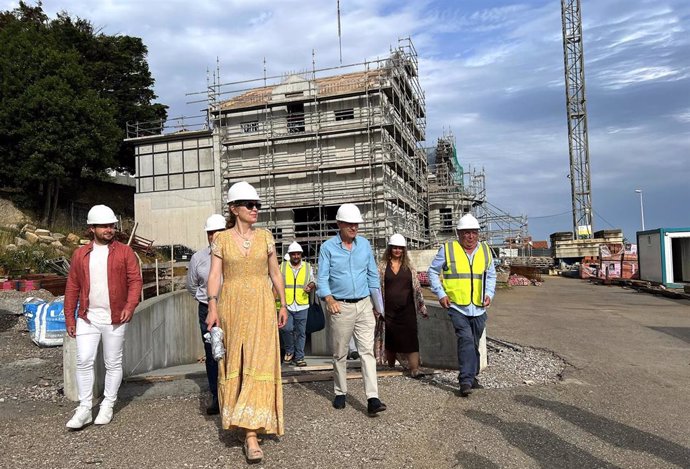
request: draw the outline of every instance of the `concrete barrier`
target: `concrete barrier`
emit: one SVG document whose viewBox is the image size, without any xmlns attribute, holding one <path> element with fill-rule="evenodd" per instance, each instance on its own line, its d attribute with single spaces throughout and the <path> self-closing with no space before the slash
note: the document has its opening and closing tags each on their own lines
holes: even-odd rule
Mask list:
<svg viewBox="0 0 690 469">
<path fill-rule="evenodd" d="M 457 348 L 457 341 L 454 329 L 447 312 L 435 302 L 427 301 L 426 303 L 429 319 L 418 318 L 418 334 L 420 349 L 420 356 L 424 366 L 435 368 L 450 369 L 458 369 Z M 330 329 L 330 321 L 327 320 L 325 329 L 321 331 L 311 334 L 311 355 L 331 356 L 332 352 L 329 339 Z M 481 361 L 480 366 L 482 370 L 487 366 L 485 331 L 480 344 Z M 327 311 L 324 305 L 323 310 Z"/>
<path fill-rule="evenodd" d="M 145 300 L 137 308 L 126 332 L 123 359 L 123 373 L 126 377 L 166 367 L 195 363 L 204 353 L 198 323 L 197 302 L 185 289 Z M 63 374 L 65 395 L 69 400 L 78 401 L 78 394 L 76 384 L 76 340 L 66 335 L 63 345 Z M 94 398 L 102 396 L 105 371 L 102 358 L 101 346 L 99 349 L 95 370 Z"/>
<path fill-rule="evenodd" d="M 418 334 L 420 349 L 420 356 L 424 366 L 435 368 L 452 369 L 458 369 L 457 342 L 454 328 L 446 310 L 439 305 L 427 301 L 426 303 L 429 319 L 418 319 Z M 480 371 L 487 367 L 486 351 L 486 328 L 480 342 Z"/>
<path fill-rule="evenodd" d="M 185 289 L 146 300 L 138 306 L 126 332 L 123 360 L 123 376 L 127 377 L 166 367 L 195 363 L 204 353 L 198 325 L 197 303 Z M 418 335 L 423 366 L 446 369 L 457 369 L 457 344 L 454 329 L 446 311 L 435 302 L 427 301 L 429 320 L 418 319 Z M 65 396 L 72 401 L 78 401 L 76 381 L 76 340 L 65 335 L 63 346 L 63 375 Z M 310 335 L 311 355 L 332 356 L 329 337 L 330 331 L 330 321 L 326 320 L 325 329 Z M 95 367 L 94 400 L 102 396 L 105 372 L 100 345 Z M 481 369 L 487 367 L 485 333 L 480 343 Z"/>
</svg>

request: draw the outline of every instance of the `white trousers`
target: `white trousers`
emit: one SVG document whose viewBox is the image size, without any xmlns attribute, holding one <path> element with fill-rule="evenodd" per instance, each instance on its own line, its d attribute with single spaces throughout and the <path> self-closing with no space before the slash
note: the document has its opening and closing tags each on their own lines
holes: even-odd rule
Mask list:
<svg viewBox="0 0 690 469">
<path fill-rule="evenodd" d="M 340 314 L 330 315 L 330 327 L 334 365 L 334 391 L 337 396 L 347 394 L 347 357 L 349 349 L 348 345 L 353 336 L 360 358 L 362 375 L 367 399 L 372 398 L 378 398 L 378 391 L 376 369 L 376 362 L 374 354 L 374 339 L 376 323 L 370 298 L 367 297 L 356 303 L 339 302 Z"/>
<path fill-rule="evenodd" d="M 125 336 L 126 324 L 108 325 L 89 322 L 81 318 L 77 318 L 76 332 L 77 354 L 77 363 L 76 372 L 78 393 L 81 406 L 92 408 L 94 377 L 94 365 L 101 339 L 103 343 L 103 356 L 106 370 L 104 390 L 104 398 L 101 405 L 106 406 L 113 406 L 116 400 L 118 391 L 123 377 L 122 361 Z"/>
</svg>

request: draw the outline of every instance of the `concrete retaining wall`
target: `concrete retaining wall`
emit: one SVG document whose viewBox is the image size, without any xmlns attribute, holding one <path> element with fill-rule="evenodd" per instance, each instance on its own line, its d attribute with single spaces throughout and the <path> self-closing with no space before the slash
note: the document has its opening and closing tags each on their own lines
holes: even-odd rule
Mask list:
<svg viewBox="0 0 690 469">
<path fill-rule="evenodd" d="M 197 302 L 186 290 L 166 294 L 146 300 L 138 306 L 126 332 L 123 362 L 124 377 L 130 376 L 165 367 L 195 363 L 204 353 L 198 323 Z M 65 397 L 75 401 L 79 399 L 76 384 L 76 340 L 66 335 L 63 346 L 63 368 Z M 103 381 L 105 374 L 100 346 L 95 373 L 94 398 L 101 396 L 103 391 Z"/>
<path fill-rule="evenodd" d="M 438 249 L 434 249 L 430 250 L 409 250 L 408 255 L 413 266 L 419 272 L 426 272 L 430 266 L 434 258 L 438 252 Z"/>
<path fill-rule="evenodd" d="M 187 291 L 177 291 L 146 300 L 138 306 L 126 332 L 123 362 L 124 377 L 172 366 L 195 363 L 204 353 L 198 325 L 197 303 Z M 418 318 L 418 332 L 421 358 L 424 366 L 435 368 L 457 369 L 457 349 L 454 329 L 446 311 L 435 303 L 427 302 L 429 320 Z M 63 375 L 65 396 L 72 401 L 78 401 L 76 381 L 76 340 L 66 335 L 63 346 Z M 332 356 L 329 338 L 330 323 L 327 319 L 325 330 L 311 334 L 311 355 Z M 95 368 L 94 399 L 102 395 L 105 372 L 100 346 Z M 486 342 L 484 336 L 480 345 L 482 356 L 481 369 L 486 368 Z"/>
<path fill-rule="evenodd" d="M 427 320 L 420 317 L 418 321 L 418 335 L 420 347 L 420 355 L 424 366 L 435 368 L 452 369 L 457 369 L 458 365 L 457 354 L 457 341 L 454 329 L 446 311 L 434 302 L 426 301 L 429 316 Z M 311 334 L 311 354 L 327 356 L 332 355 L 329 338 L 330 329 L 330 321 L 327 320 L 325 329 L 316 333 Z M 481 363 L 481 370 L 487 366 L 485 333 L 480 343 Z"/>
</svg>

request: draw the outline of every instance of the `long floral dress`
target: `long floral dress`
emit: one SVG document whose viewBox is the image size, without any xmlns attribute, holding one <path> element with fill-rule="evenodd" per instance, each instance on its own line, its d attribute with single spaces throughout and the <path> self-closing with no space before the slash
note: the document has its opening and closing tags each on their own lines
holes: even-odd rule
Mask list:
<svg viewBox="0 0 690 469">
<path fill-rule="evenodd" d="M 212 245 L 213 254 L 222 259 L 223 271 L 223 284 L 218 305 L 218 313 L 221 327 L 225 333 L 226 356 L 219 364 L 218 394 L 221 412 L 222 427 L 226 429 L 243 428 L 263 433 L 282 435 L 284 431 L 283 412 L 283 402 L 277 318 L 268 269 L 268 256 L 274 251 L 274 241 L 270 232 L 257 229 L 247 253 L 236 243 L 229 229 L 217 234 Z"/>
</svg>

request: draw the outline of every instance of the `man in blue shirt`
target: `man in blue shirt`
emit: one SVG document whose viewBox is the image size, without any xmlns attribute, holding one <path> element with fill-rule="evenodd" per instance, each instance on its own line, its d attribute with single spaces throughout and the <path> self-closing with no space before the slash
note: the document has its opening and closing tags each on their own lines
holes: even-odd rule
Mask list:
<svg viewBox="0 0 690 469">
<path fill-rule="evenodd" d="M 209 246 L 196 252 L 190 260 L 186 282 L 187 290 L 194 296 L 198 303 L 198 315 L 200 328 L 205 351 L 205 364 L 210 391 L 212 395 L 212 401 L 206 411 L 208 415 L 219 414 L 218 389 L 218 365 L 212 354 L 211 344 L 206 342 L 203 337 L 208 331 L 206 324 L 208 309 L 207 282 L 210 269 L 211 257 L 210 247 L 214 234 L 225 229 L 226 221 L 222 215 L 214 214 L 207 219 L 205 229 Z"/>
<path fill-rule="evenodd" d="M 357 235 L 359 224 L 363 222 L 359 209 L 353 204 L 342 204 L 336 215 L 339 230 L 339 234 L 323 243 L 320 252 L 317 279 L 317 295 L 325 301 L 330 320 L 331 339 L 334 362 L 334 386 L 335 396 L 332 407 L 343 409 L 346 403 L 347 385 L 347 367 L 348 344 L 353 335 L 360 355 L 362 376 L 368 403 L 367 410 L 370 415 L 386 410 L 386 406 L 379 400 L 374 351 L 374 337 L 376 318 L 370 297 L 380 298 L 380 279 L 370 243 L 364 238 Z M 382 305 L 377 303 L 378 314 L 382 313 Z"/>
<path fill-rule="evenodd" d="M 476 378 L 480 365 L 479 342 L 485 330 L 486 317 L 486 308 L 490 305 L 495 293 L 496 273 L 489 247 L 485 242 L 478 242 L 479 223 L 476 218 L 470 214 L 466 214 L 460 220 L 456 228 L 458 240 L 446 243 L 440 248 L 428 271 L 432 291 L 438 296 L 440 305 L 447 310 L 454 326 L 457 338 L 457 349 L 459 364 L 459 372 L 460 394 L 465 398 L 472 393 L 472 389 L 481 388 Z M 439 278 L 443 273 L 443 281 Z"/>
</svg>

